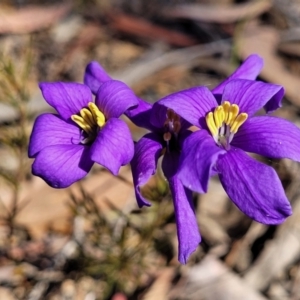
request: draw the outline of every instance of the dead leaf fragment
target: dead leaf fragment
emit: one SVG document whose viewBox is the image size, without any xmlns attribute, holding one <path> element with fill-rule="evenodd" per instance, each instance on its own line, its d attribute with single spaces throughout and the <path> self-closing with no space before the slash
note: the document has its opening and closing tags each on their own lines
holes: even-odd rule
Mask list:
<svg viewBox="0 0 300 300">
<path fill-rule="evenodd" d="M 119 13 L 118 14 L 114 13 L 114 14 L 110 16 L 111 20 L 111 26 L 115 29 L 122 32 L 144 38 L 153 40 L 155 41 L 160 40 L 172 45 L 177 46 L 185 47 L 194 45 L 198 43 L 197 40 L 185 34 L 156 25 L 144 19 Z"/>
<path fill-rule="evenodd" d="M 215 300 L 225 299 L 236 300 L 266 300 L 266 298 L 245 283 L 242 278 L 239 277 L 226 267 L 222 262 L 212 255 L 206 255 L 202 261 L 188 270 L 186 285 L 182 292 L 183 299 L 192 300 L 204 299 Z"/>
<path fill-rule="evenodd" d="M 247 26 L 240 36 L 238 47 L 238 52 L 242 59 L 246 59 L 250 55 L 254 53 L 259 54 L 264 60 L 264 68 L 259 76 L 263 77 L 266 81 L 284 86 L 288 99 L 296 106 L 300 107 L 300 77 L 294 75 L 287 70 L 282 60 L 276 53 L 280 38 L 278 31 L 272 27 L 262 26 Z"/>
<path fill-rule="evenodd" d="M 0 33 L 5 34 L 9 33 L 18 34 L 23 34 L 32 32 L 47 28 L 61 19 L 70 11 L 71 7 L 70 3 L 65 3 L 60 5 L 47 6 L 28 6 L 24 8 L 17 10 L 10 11 L 2 10 L 0 12 Z"/>
<path fill-rule="evenodd" d="M 257 1 L 249 2 L 241 4 L 228 6 L 222 5 L 189 4 L 180 5 L 173 7 L 169 7 L 163 11 L 163 15 L 168 17 L 177 18 L 182 18 L 205 22 L 224 23 L 230 23 L 238 21 L 244 19 L 254 18 L 267 11 L 272 7 L 272 1 L 267 0 L 265 1 Z"/>
</svg>

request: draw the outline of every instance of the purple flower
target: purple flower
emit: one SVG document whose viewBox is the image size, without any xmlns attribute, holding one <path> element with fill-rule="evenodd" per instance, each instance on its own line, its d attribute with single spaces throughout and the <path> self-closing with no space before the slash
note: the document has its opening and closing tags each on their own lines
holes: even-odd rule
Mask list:
<svg viewBox="0 0 300 300">
<path fill-rule="evenodd" d="M 271 158 L 289 158 L 300 162 L 300 130 L 293 124 L 283 119 L 270 116 L 253 116 L 257 111 L 263 107 L 268 111 L 272 111 L 280 106 L 284 91 L 282 86 L 244 79 L 231 79 L 217 89 L 217 97 L 205 87 L 193 88 L 170 95 L 161 100 L 160 104 L 174 111 L 184 119 L 201 129 L 191 134 L 183 143 L 178 177 L 186 187 L 201 193 L 207 192 L 208 182 L 211 175 L 218 174 L 221 182 L 228 195 L 240 210 L 253 219 L 264 224 L 278 224 L 284 221 L 292 212 L 280 181 L 273 168 L 255 160 L 244 152 L 250 152 Z"/>
<path fill-rule="evenodd" d="M 179 117 L 181 110 L 176 113 L 172 110 L 160 105 L 160 101 L 152 106 L 139 98 L 139 106 L 128 110 L 125 114 L 137 125 L 149 129 L 151 132 L 147 134 L 136 143 L 135 148 L 135 154 L 131 163 L 136 196 L 139 207 L 151 205 L 141 194 L 140 189 L 156 171 L 158 158 L 163 154 L 162 168 L 165 175 L 169 182 L 174 204 L 178 235 L 179 247 L 179 262 L 186 263 L 191 253 L 194 252 L 201 240 L 195 215 L 192 200 L 192 194 L 191 190 L 183 186 L 183 182 L 179 176 L 179 164 L 182 144 L 187 137 L 189 132 L 186 129 L 192 124 Z M 231 80 L 238 78 L 254 80 L 258 75 L 262 67 L 262 59 L 256 55 L 252 55 L 226 80 L 214 89 L 216 98 L 220 98 L 226 84 Z M 91 62 L 86 69 L 84 81 L 95 93 L 100 86 L 107 81 L 112 80 L 97 62 Z M 202 91 L 211 93 L 205 88 L 196 88 L 194 96 L 202 97 Z M 191 116 L 197 112 L 187 111 Z M 189 96 L 184 100 L 189 101 Z"/>
<path fill-rule="evenodd" d="M 140 186 L 144 185 L 155 172 L 158 158 L 164 153 L 162 164 L 162 168 L 165 175 L 169 182 L 174 204 L 178 235 L 179 249 L 179 261 L 185 264 L 192 252 L 194 252 L 201 240 L 192 202 L 192 195 L 191 190 L 183 186 L 184 181 L 179 176 L 179 162 L 181 158 L 181 147 L 189 133 L 186 129 L 192 124 L 179 117 L 181 111 L 177 111 L 177 115 L 173 110 L 168 110 L 160 105 L 161 101 L 159 101 L 153 106 L 150 117 L 150 125 L 147 118 L 144 118 L 140 126 L 150 129 L 152 132 L 144 136 L 135 146 L 135 154 L 131 163 L 133 175 L 136 196 L 139 206 L 150 205 L 142 196 L 140 192 Z M 236 78 L 251 79 L 255 79 L 259 73 L 263 64 L 261 58 L 256 55 L 252 55 L 225 81 L 215 88 L 216 97 L 220 96 L 227 82 Z M 193 97 L 197 96 L 202 97 L 202 88 L 196 89 Z M 190 98 L 185 98 L 186 106 Z M 188 111 L 191 117 L 195 112 Z M 139 104 L 140 112 L 144 111 Z M 207 88 L 203 90 L 207 93 Z"/>
<path fill-rule="evenodd" d="M 118 118 L 129 108 L 137 105 L 138 101 L 130 89 L 122 82 L 111 80 L 101 85 L 97 92 L 94 104 L 91 91 L 86 85 L 75 83 L 41 83 L 40 87 L 43 95 L 48 104 L 57 110 L 58 114 L 42 114 L 36 119 L 30 139 L 29 148 L 29 157 L 35 158 L 32 168 L 32 173 L 42 178 L 51 186 L 57 188 L 65 188 L 84 177 L 90 170 L 94 162 L 98 163 L 106 168 L 116 175 L 122 165 L 128 164 L 133 157 L 134 147 L 130 132 L 126 124 Z"/>
</svg>

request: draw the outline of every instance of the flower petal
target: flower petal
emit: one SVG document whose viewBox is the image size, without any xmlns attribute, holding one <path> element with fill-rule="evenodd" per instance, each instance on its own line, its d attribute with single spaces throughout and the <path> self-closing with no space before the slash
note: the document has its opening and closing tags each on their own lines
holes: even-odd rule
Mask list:
<svg viewBox="0 0 300 300">
<path fill-rule="evenodd" d="M 164 131 L 164 126 L 167 116 L 167 107 L 160 105 L 160 102 L 157 102 L 153 105 L 150 116 L 150 121 L 152 125 L 153 126 L 158 129 L 162 132 Z"/>
<path fill-rule="evenodd" d="M 40 83 L 39 86 L 46 101 L 49 105 L 56 109 L 56 110 L 64 120 L 68 120 L 74 114 L 78 114 L 83 107 L 87 107 L 88 103 L 92 101 L 92 95 L 91 91 L 88 86 L 82 84 L 76 83 L 71 83 L 55 82 L 53 83 Z"/>
<path fill-rule="evenodd" d="M 253 219 L 258 222 L 269 225 L 279 224 L 283 222 L 286 218 L 292 214 L 291 206 L 285 195 L 282 185 L 274 169 L 253 159 L 240 149 L 232 149 L 225 155 L 219 158 L 217 165 L 221 182 L 228 195 L 240 210 Z"/>
<path fill-rule="evenodd" d="M 217 101 L 211 92 L 207 87 L 195 87 L 190 89 L 184 90 L 167 96 L 157 102 L 157 103 L 173 110 L 180 116 L 187 121 L 193 125 L 202 127 L 205 122 L 205 115 L 218 105 Z M 152 124 L 154 122 L 151 120 Z"/>
<path fill-rule="evenodd" d="M 96 139 L 93 143 L 91 147 L 91 159 L 95 162 L 101 165 L 110 170 L 113 175 L 117 175 L 121 166 L 128 164 L 131 160 L 133 156 L 134 152 L 134 146 L 131 135 L 129 129 L 124 121 L 114 118 L 108 120 L 104 126 L 99 132 Z"/>
<path fill-rule="evenodd" d="M 146 184 L 149 179 L 156 171 L 157 161 L 161 154 L 162 148 L 163 148 L 159 136 L 153 133 L 149 133 L 142 137 L 135 145 L 135 153 L 131 163 L 133 178 L 134 185 L 137 202 L 139 207 L 152 205 L 147 201 L 144 198 L 141 194 L 140 189 L 142 185 Z"/>
<path fill-rule="evenodd" d="M 139 104 L 137 99 L 135 95 L 131 89 L 127 85 L 120 81 L 115 80 L 111 80 L 103 83 L 98 90 L 95 101 L 100 110 L 102 111 L 107 119 L 114 118 L 118 118 L 128 109 Z"/>
<path fill-rule="evenodd" d="M 251 116 L 264 106 L 268 113 L 275 110 L 281 106 L 281 101 L 284 94 L 284 90 L 282 86 L 267 83 L 256 81 L 240 79 L 236 79 L 231 81 L 225 86 L 224 91 L 222 97 L 222 102 L 228 101 L 232 104 L 236 104 L 240 107 L 240 112 L 244 112 Z"/>
<path fill-rule="evenodd" d="M 57 188 L 65 188 L 86 176 L 86 175 L 90 170 L 93 164 L 89 156 L 89 148 L 81 145 L 52 145 L 40 151 L 37 156 L 32 166 L 32 172 L 33 174 L 42 178 L 52 187 Z"/>
<path fill-rule="evenodd" d="M 154 128 L 152 124 L 150 122 L 150 117 L 152 106 L 153 105 L 139 98 L 137 98 L 138 102 L 139 103 L 137 107 L 135 107 L 128 109 L 125 113 L 126 116 L 137 126 L 145 128 L 152 131 Z"/>
<path fill-rule="evenodd" d="M 263 60 L 260 56 L 256 54 L 252 54 L 225 80 L 212 90 L 212 93 L 216 96 L 217 100 L 223 98 L 221 97 L 225 87 L 228 83 L 230 81 L 234 79 L 242 79 L 255 80 L 258 75 L 263 67 Z"/>
<path fill-rule="evenodd" d="M 47 113 L 41 115 L 36 118 L 30 138 L 28 153 L 29 157 L 32 158 L 39 152 L 43 149 L 51 145 L 68 144 L 68 145 L 77 144 L 80 142 L 80 129 L 75 125 L 68 123 L 62 119 L 57 115 Z"/>
<path fill-rule="evenodd" d="M 288 158 L 296 161 L 300 161 L 300 129 L 292 123 L 284 119 L 267 116 L 260 116 L 251 118 L 245 122 L 234 137 L 231 143 L 235 147 L 243 149 L 244 151 L 256 153 L 271 158 Z"/>
<path fill-rule="evenodd" d="M 192 192 L 183 186 L 181 182 L 178 178 L 178 176 L 175 176 L 169 179 L 169 184 L 173 199 L 177 227 L 178 245 L 178 259 L 181 264 L 186 264 L 190 255 L 196 250 L 198 246 L 201 241 L 201 237 L 199 231 L 196 217 L 194 212 L 194 208 L 192 200 Z"/>
<path fill-rule="evenodd" d="M 210 134 L 208 134 L 206 130 L 200 130 L 191 134 L 183 143 L 183 147 L 180 158 L 179 175 L 180 180 L 182 181 L 183 185 L 194 191 L 201 193 L 207 192 L 208 185 L 209 179 L 213 174 L 213 168 L 217 161 L 219 156 L 226 153 L 226 151 L 216 145 L 213 139 Z"/>
<path fill-rule="evenodd" d="M 86 68 L 84 76 L 84 84 L 88 86 L 91 90 L 93 94 L 96 94 L 99 88 L 103 83 L 112 79 L 97 61 L 91 61 L 86 67 Z"/>
</svg>

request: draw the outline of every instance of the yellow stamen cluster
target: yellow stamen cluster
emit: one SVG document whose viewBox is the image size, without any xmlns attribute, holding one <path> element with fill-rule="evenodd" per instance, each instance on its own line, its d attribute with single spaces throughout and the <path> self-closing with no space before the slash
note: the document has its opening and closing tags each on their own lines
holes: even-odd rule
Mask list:
<svg viewBox="0 0 300 300">
<path fill-rule="evenodd" d="M 99 110 L 95 103 L 89 102 L 88 104 L 88 108 L 84 108 L 80 110 L 80 115 L 72 115 L 71 118 L 77 125 L 87 133 L 89 134 L 93 133 L 96 126 L 102 127 L 105 123 L 105 117 L 103 113 Z"/>
<path fill-rule="evenodd" d="M 231 105 L 230 102 L 226 101 L 223 104 L 215 108 L 214 112 L 211 112 L 207 114 L 206 118 L 206 122 L 208 127 L 210 131 L 213 136 L 217 136 L 219 133 L 219 129 L 225 124 L 230 127 L 230 132 L 231 134 L 235 134 L 243 123 L 247 120 L 248 116 L 248 114 L 247 113 L 243 113 L 239 114 L 239 109 L 238 105 L 234 104 Z"/>
</svg>

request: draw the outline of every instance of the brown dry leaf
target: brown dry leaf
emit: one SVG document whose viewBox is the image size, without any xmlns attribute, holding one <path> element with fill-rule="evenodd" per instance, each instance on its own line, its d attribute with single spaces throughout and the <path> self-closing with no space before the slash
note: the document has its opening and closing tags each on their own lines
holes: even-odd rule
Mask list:
<svg viewBox="0 0 300 300">
<path fill-rule="evenodd" d="M 293 215 L 288 218 L 281 226 L 278 233 L 273 240 L 268 243 L 262 253 L 256 261 L 254 265 L 250 267 L 250 268 L 245 275 L 245 280 L 249 285 L 258 290 L 264 290 L 269 285 L 271 281 L 282 273 L 286 268 L 299 259 L 300 255 L 300 199 L 298 196 L 293 207 Z"/>
<path fill-rule="evenodd" d="M 230 23 L 238 21 L 243 19 L 247 19 L 254 18 L 267 11 L 271 8 L 273 1 L 267 0 L 265 1 L 254 1 L 236 5 L 232 5 L 228 6 L 220 5 L 190 4 L 180 5 L 173 7 L 169 7 L 163 11 L 163 15 L 168 17 L 192 19 L 198 21 L 206 22 L 225 23 Z"/>
<path fill-rule="evenodd" d="M 214 42 L 193 46 L 182 49 L 178 49 L 167 52 L 164 52 L 159 49 L 155 51 L 151 50 L 147 53 L 140 59 L 126 68 L 112 75 L 113 78 L 124 82 L 129 86 L 133 86 L 138 83 L 142 80 L 148 77 L 165 68 L 182 64 L 185 65 L 191 62 L 192 60 L 200 58 L 205 56 L 228 51 L 232 47 L 228 40 L 221 40 Z"/>
<path fill-rule="evenodd" d="M 150 288 L 148 292 L 144 295 L 143 299 L 146 300 L 167 299 L 167 295 L 169 291 L 172 284 L 172 280 L 174 277 L 175 273 L 175 269 L 171 267 L 172 268 L 166 268 L 163 270 L 161 272 Z"/>
<path fill-rule="evenodd" d="M 111 21 L 111 26 L 115 29 L 122 32 L 144 38 L 153 40 L 155 41 L 160 40 L 172 45 L 185 47 L 194 45 L 198 43 L 197 40 L 182 33 L 177 32 L 173 30 L 168 29 L 161 26 L 155 25 L 144 19 L 139 18 L 119 13 L 115 13 L 110 15 Z"/>
<path fill-rule="evenodd" d="M 251 54 L 256 53 L 263 57 L 264 61 L 264 67 L 260 76 L 262 76 L 266 81 L 284 86 L 288 99 L 295 105 L 299 107 L 300 105 L 300 77 L 294 75 L 287 70 L 279 56 L 276 53 L 277 47 L 280 37 L 278 31 L 271 27 L 263 26 L 250 26 L 252 25 L 246 27 L 244 31 L 241 34 L 238 43 L 238 52 L 242 59 L 246 59 Z"/>
<path fill-rule="evenodd" d="M 298 42 L 290 42 L 288 43 L 284 43 L 279 45 L 278 49 L 282 52 L 291 55 L 300 56 L 300 43 Z"/>
<path fill-rule="evenodd" d="M 45 7 L 46 6 L 28 6 L 24 8 L 17 10 L 8 10 L 0 9 L 0 33 L 5 34 L 9 33 L 18 34 L 23 34 L 32 32 L 47 28 L 61 19 L 69 12 L 72 7 L 70 3 L 64 3 L 64 4 Z"/>
<path fill-rule="evenodd" d="M 11 290 L 9 288 L 1 287 L 0 290 L 0 299 L 11 300 L 12 300 L 16 299 L 13 294 Z"/>
</svg>

